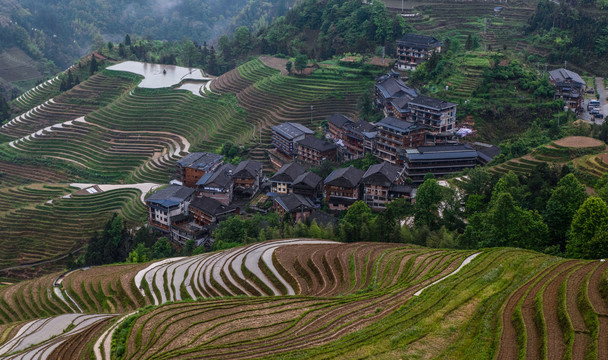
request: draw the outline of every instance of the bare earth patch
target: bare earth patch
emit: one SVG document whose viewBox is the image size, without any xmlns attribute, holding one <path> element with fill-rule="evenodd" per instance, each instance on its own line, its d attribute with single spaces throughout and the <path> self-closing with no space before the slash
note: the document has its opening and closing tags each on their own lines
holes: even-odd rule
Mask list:
<svg viewBox="0 0 608 360">
<path fill-rule="evenodd" d="M 600 146 L 605 145 L 602 141 L 588 137 L 578 136 L 571 136 L 555 141 L 554 143 L 560 146 L 574 148 L 579 148 L 596 147 Z"/>
<path fill-rule="evenodd" d="M 261 56 L 259 59 L 267 66 L 275 69 L 280 71 L 282 76 L 286 76 L 288 73 L 286 68 L 287 60 L 288 59 L 284 59 L 271 56 Z"/>
</svg>

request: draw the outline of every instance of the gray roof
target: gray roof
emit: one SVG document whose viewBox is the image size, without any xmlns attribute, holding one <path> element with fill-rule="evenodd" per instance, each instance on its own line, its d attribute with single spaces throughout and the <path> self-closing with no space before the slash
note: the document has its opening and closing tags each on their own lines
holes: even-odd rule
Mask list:
<svg viewBox="0 0 608 360">
<path fill-rule="evenodd" d="M 211 173 L 207 173 L 200 178 L 195 185 L 204 186 L 212 186 L 221 188 L 225 188 L 229 187 L 232 182 L 232 176 L 234 171 L 236 167 L 232 164 L 228 163 L 221 166 Z"/>
<path fill-rule="evenodd" d="M 403 112 L 408 109 L 408 104 L 410 103 L 411 99 L 407 97 L 399 97 L 399 98 L 392 100 L 391 103 L 395 108 L 402 111 Z"/>
<path fill-rule="evenodd" d="M 337 113 L 332 115 L 328 118 L 328 123 L 330 123 L 334 125 L 339 128 L 341 128 L 346 124 L 350 122 L 353 122 L 353 120 L 342 114 Z"/>
<path fill-rule="evenodd" d="M 368 132 L 372 132 L 376 130 L 376 127 L 372 124 L 364 120 L 360 120 L 360 121 L 353 123 L 348 124 L 346 127 L 348 129 L 358 133 Z"/>
<path fill-rule="evenodd" d="M 424 127 L 424 125 L 400 119 L 391 116 L 387 116 L 376 124 L 376 125 L 381 127 L 388 128 L 402 132 L 405 132 L 418 129 L 419 128 Z"/>
<path fill-rule="evenodd" d="M 390 77 L 377 83 L 376 86 L 382 93 L 385 98 L 392 98 L 404 96 L 411 98 L 418 96 L 417 92 L 412 88 L 406 85 L 402 80 Z"/>
<path fill-rule="evenodd" d="M 288 139 L 293 139 L 301 136 L 307 134 L 314 134 L 314 132 L 302 125 L 295 123 L 286 122 L 282 124 L 272 127 L 272 130 L 275 131 L 283 136 Z"/>
<path fill-rule="evenodd" d="M 178 205 L 184 201 L 188 198 L 194 193 L 194 189 L 187 187 L 179 185 L 171 185 L 159 190 L 147 198 L 146 202 L 157 204 L 164 207 L 168 207 Z"/>
<path fill-rule="evenodd" d="M 224 156 L 216 154 L 205 152 L 194 152 L 196 153 L 191 153 L 183 157 L 175 163 L 182 167 L 193 168 L 202 170 L 206 171 L 222 160 Z"/>
<path fill-rule="evenodd" d="M 273 176 L 272 176 L 270 180 L 273 181 L 289 182 L 293 182 L 297 177 L 306 172 L 306 168 L 298 163 L 290 163 L 282 166 L 280 170 Z"/>
<path fill-rule="evenodd" d="M 365 172 L 362 170 L 354 168 L 351 164 L 351 166 L 334 170 L 325 180 L 325 184 L 334 185 L 332 186 L 352 187 L 350 188 L 357 186 Z"/>
<path fill-rule="evenodd" d="M 456 144 L 452 145 L 447 145 L 425 146 L 421 146 L 416 149 L 421 153 L 429 153 L 446 152 L 469 151 L 474 149 L 470 145 L 466 144 Z"/>
<path fill-rule="evenodd" d="M 584 80 L 576 73 L 566 69 L 562 68 L 550 71 L 549 70 L 549 75 L 556 83 L 560 83 L 573 82 L 578 83 L 582 85 L 586 84 Z"/>
<path fill-rule="evenodd" d="M 420 48 L 425 48 L 438 47 L 443 45 L 442 42 L 433 37 L 419 34 L 410 33 L 406 33 L 401 39 L 397 41 L 398 44 L 402 44 Z"/>
<path fill-rule="evenodd" d="M 417 147 L 417 151 L 407 152 L 404 155 L 411 161 L 419 161 L 442 160 L 471 159 L 478 157 L 478 153 L 470 145 L 464 144 L 460 144 L 456 145 L 428 146 Z"/>
<path fill-rule="evenodd" d="M 262 170 L 262 163 L 252 160 L 247 160 L 239 163 L 233 173 L 233 177 L 246 178 L 255 178 Z"/>
<path fill-rule="evenodd" d="M 403 169 L 391 164 L 386 162 L 381 163 L 370 166 L 363 176 L 361 181 L 365 184 L 373 184 L 385 186 L 387 187 L 396 182 L 402 173 Z"/>
<path fill-rule="evenodd" d="M 311 209 L 315 207 L 311 200 L 306 197 L 297 194 L 293 194 L 284 195 L 275 197 L 275 201 L 288 212 L 292 212 L 298 210 L 301 206 L 305 209 Z"/>
<path fill-rule="evenodd" d="M 306 135 L 303 139 L 298 141 L 297 144 L 320 152 L 324 152 L 336 149 L 336 145 L 334 144 L 317 138 L 313 135 Z"/>
<path fill-rule="evenodd" d="M 409 104 L 414 104 L 432 108 L 435 109 L 441 110 L 455 106 L 457 106 L 457 104 L 445 101 L 440 99 L 424 96 L 421 95 L 411 100 Z"/>
<path fill-rule="evenodd" d="M 204 197 L 194 199 L 191 203 L 190 206 L 198 209 L 204 212 L 213 216 L 217 216 L 235 211 L 235 208 L 232 206 L 227 206 L 222 204 L 222 203 L 215 199 L 202 196 Z"/>
<path fill-rule="evenodd" d="M 323 179 L 319 176 L 314 173 L 310 172 L 305 172 L 307 173 L 302 174 L 299 176 L 294 180 L 292 185 L 295 187 L 298 185 L 305 185 L 311 188 L 315 188 L 319 186 Z"/>
</svg>

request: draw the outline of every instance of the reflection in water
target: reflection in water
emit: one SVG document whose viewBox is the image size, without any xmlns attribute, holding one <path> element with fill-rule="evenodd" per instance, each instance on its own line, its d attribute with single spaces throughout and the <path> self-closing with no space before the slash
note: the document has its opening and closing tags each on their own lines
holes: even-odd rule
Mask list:
<svg viewBox="0 0 608 360">
<path fill-rule="evenodd" d="M 185 80 L 204 81 L 209 80 L 209 78 L 204 77 L 202 71 L 197 68 L 188 68 L 172 65 L 154 64 L 130 61 L 125 62 L 108 67 L 109 70 L 124 71 L 141 75 L 145 77 L 137 87 L 144 88 L 164 88 L 171 87 Z"/>
<path fill-rule="evenodd" d="M 186 81 L 179 87 L 175 89 L 178 90 L 187 90 L 191 92 L 195 95 L 203 97 L 202 96 L 200 92 L 201 88 L 201 87 L 205 86 L 205 84 L 200 82 L 196 82 Z"/>
</svg>

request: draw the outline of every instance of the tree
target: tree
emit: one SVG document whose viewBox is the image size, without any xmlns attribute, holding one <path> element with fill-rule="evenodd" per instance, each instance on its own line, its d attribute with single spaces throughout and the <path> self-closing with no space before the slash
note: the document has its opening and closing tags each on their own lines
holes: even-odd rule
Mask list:
<svg viewBox="0 0 608 360">
<path fill-rule="evenodd" d="M 372 216 L 371 209 L 362 201 L 356 201 L 348 210 L 344 218 L 340 222 L 340 236 L 342 241 L 347 242 L 369 241 L 369 228 L 368 223 Z M 367 234 L 363 232 L 364 228 L 367 228 Z"/>
<path fill-rule="evenodd" d="M 128 33 L 127 35 L 126 33 L 124 43 L 126 46 L 130 46 L 131 44 L 131 39 Z"/>
<path fill-rule="evenodd" d="M 291 74 L 292 70 L 292 65 L 294 64 L 290 61 L 289 60 L 286 64 L 286 69 L 288 72 L 288 74 Z"/>
<path fill-rule="evenodd" d="M 301 73 L 302 70 L 306 68 L 308 61 L 308 57 L 304 54 L 300 54 L 295 57 L 295 59 L 294 66 L 296 71 L 298 71 Z"/>
<path fill-rule="evenodd" d="M 469 51 L 470 49 L 471 51 L 473 43 L 472 39 L 472 36 L 473 35 L 469 34 L 466 41 L 465 46 L 465 50 Z"/>
<path fill-rule="evenodd" d="M 93 75 L 98 69 L 98 64 L 94 55 L 91 57 L 90 70 L 90 75 Z"/>
<path fill-rule="evenodd" d="M 114 45 L 110 40 L 107 44 L 107 47 L 109 51 L 112 51 L 114 46 Z"/>
<path fill-rule="evenodd" d="M 438 225 L 439 215 L 438 211 L 440 202 L 442 198 L 442 189 L 435 179 L 429 178 L 418 188 L 416 196 L 416 201 L 413 207 L 414 220 L 416 226 L 426 226 L 432 229 L 436 228 Z"/>
<path fill-rule="evenodd" d="M 589 197 L 580 207 L 575 214 L 571 224 L 570 237 L 567 243 L 566 250 L 567 256 L 577 258 L 594 259 L 608 257 L 608 205 L 601 199 L 597 197 Z"/>
<path fill-rule="evenodd" d="M 553 190 L 547 203 L 544 217 L 549 229 L 549 233 L 552 240 L 552 245 L 559 246 L 560 251 L 565 252 L 567 236 L 574 216 L 587 197 L 585 188 L 576 178 L 573 174 L 568 174 L 558 182 L 557 187 Z"/>
</svg>

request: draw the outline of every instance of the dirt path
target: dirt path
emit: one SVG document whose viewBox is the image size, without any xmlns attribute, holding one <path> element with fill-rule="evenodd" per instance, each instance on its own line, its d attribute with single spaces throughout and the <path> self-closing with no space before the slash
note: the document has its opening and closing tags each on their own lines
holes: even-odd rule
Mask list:
<svg viewBox="0 0 608 360">
<path fill-rule="evenodd" d="M 574 330 L 574 340 L 572 348 L 572 358 L 575 360 L 580 360 L 584 359 L 590 339 L 589 334 L 582 315 L 578 307 L 576 299 L 579 288 L 581 287 L 587 276 L 598 264 L 597 262 L 591 262 L 576 270 L 568 279 L 566 285 L 566 308 Z"/>
<path fill-rule="evenodd" d="M 572 148 L 579 148 L 596 147 L 601 146 L 606 144 L 599 140 L 588 137 L 582 136 L 570 136 L 565 138 L 554 141 L 555 144 L 560 146 Z"/>
<path fill-rule="evenodd" d="M 608 92 L 605 87 L 604 85 L 603 78 L 599 77 L 598 76 L 595 80 L 597 91 L 599 95 L 600 99 L 599 98 L 600 104 L 601 112 L 605 117 L 608 116 L 608 99 L 607 101 Z"/>
</svg>

